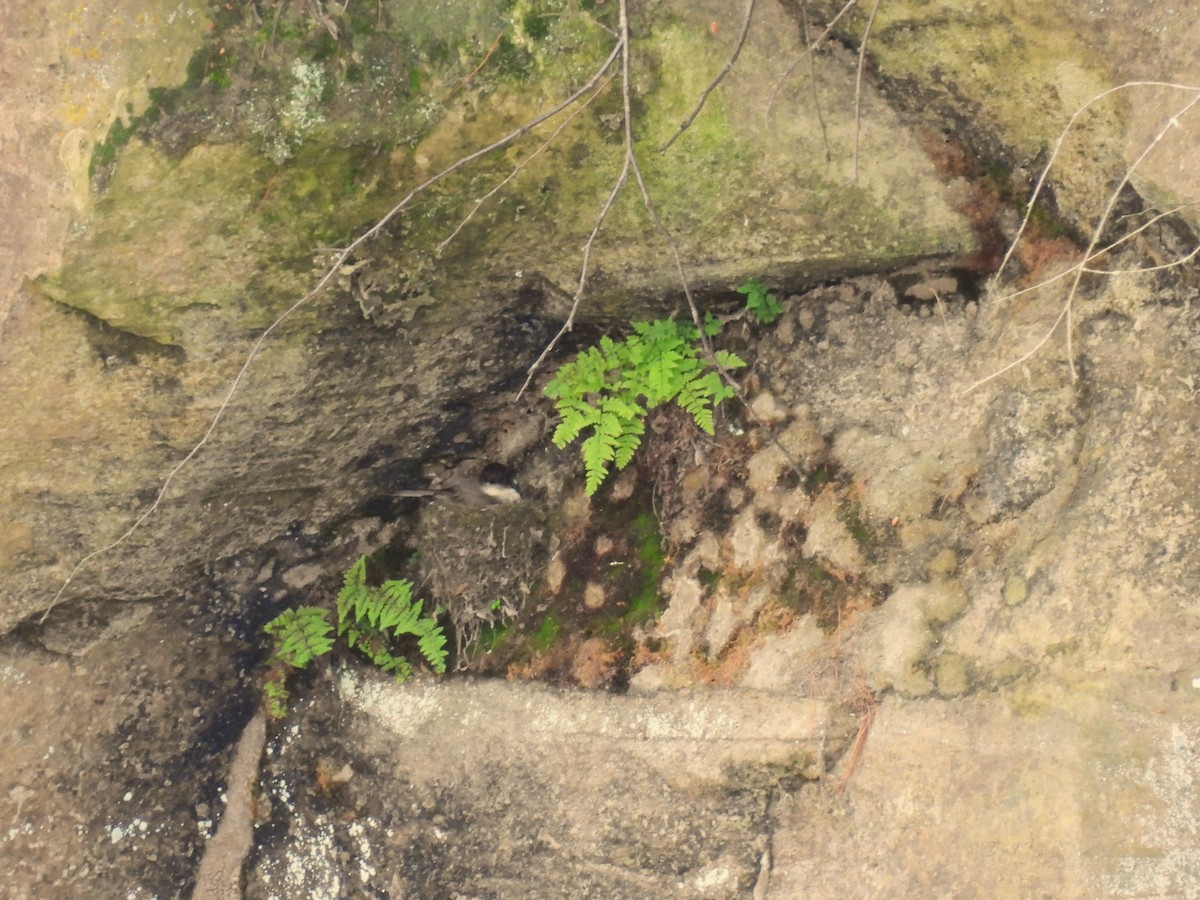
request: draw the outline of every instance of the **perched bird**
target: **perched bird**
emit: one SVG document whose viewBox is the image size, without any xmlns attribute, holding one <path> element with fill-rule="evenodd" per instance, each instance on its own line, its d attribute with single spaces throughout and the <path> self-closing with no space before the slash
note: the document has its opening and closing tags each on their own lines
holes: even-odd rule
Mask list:
<svg viewBox="0 0 1200 900">
<path fill-rule="evenodd" d="M 397 497 L 441 497 L 464 505 L 476 507 L 519 502 L 522 498 L 514 483 L 512 471 L 505 465 L 493 462 L 485 465 L 478 475 L 474 476 L 459 472 L 451 476 L 444 485 L 424 489 L 404 490 L 396 492 Z"/>
</svg>

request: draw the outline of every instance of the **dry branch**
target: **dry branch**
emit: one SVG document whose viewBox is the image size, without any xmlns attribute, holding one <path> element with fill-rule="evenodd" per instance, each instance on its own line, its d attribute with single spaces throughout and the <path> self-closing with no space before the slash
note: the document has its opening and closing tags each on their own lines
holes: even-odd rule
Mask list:
<svg viewBox="0 0 1200 900">
<path fill-rule="evenodd" d="M 1122 192 L 1140 166 L 1165 139 L 1172 129 L 1181 128 L 1179 120 L 1200 102 L 1200 87 L 1166 82 L 1139 81 L 1128 82 L 1095 95 L 1074 112 L 1061 133 L 1028 201 L 1026 213 L 1019 228 L 991 282 L 993 290 L 1029 225 L 1038 198 L 1070 132 L 1082 114 L 1094 104 L 1119 91 L 1135 87 L 1166 87 L 1191 93 L 1191 99 L 1167 118 L 1166 122 L 1128 167 L 1109 195 L 1103 211 L 1093 228 L 1082 259 L 1070 268 L 1034 285 L 1000 297 L 994 303 L 999 304 L 1022 294 L 1038 290 L 1064 278 L 1071 277 L 1071 283 L 1058 313 L 1050 327 L 1030 349 L 1019 357 L 967 387 L 962 393 L 969 393 L 1027 361 L 1049 342 L 1059 327 L 1065 323 L 1067 358 L 1073 383 L 1078 376 L 1074 358 L 1073 319 L 1074 302 L 1084 273 L 1110 275 L 1159 270 L 1182 264 L 1200 254 L 1200 246 L 1179 259 L 1164 265 L 1121 270 L 1103 270 L 1090 268 L 1087 264 L 1106 254 L 1168 213 L 1157 214 L 1132 232 L 1102 247 L 1098 247 Z M 1194 202 L 1177 207 L 1175 211 L 1191 206 Z"/>
<path fill-rule="evenodd" d="M 692 123 L 702 110 L 711 94 L 732 68 L 736 62 L 744 46 L 751 24 L 756 0 L 748 0 L 740 35 L 731 54 L 720 71 L 702 93 L 695 107 L 690 114 L 686 116 L 675 133 L 660 147 L 660 152 L 665 153 Z"/>
</svg>

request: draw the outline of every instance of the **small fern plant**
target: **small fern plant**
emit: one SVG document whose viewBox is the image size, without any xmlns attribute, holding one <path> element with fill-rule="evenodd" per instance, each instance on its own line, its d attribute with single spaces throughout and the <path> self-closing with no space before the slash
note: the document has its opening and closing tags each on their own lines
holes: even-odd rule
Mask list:
<svg viewBox="0 0 1200 900">
<path fill-rule="evenodd" d="M 751 279 L 736 290 L 746 297 L 746 309 L 763 324 L 771 324 L 782 314 L 783 308 L 775 296 L 769 293 L 764 285 L 756 279 Z"/>
<path fill-rule="evenodd" d="M 434 614 L 421 616 L 424 601 L 412 598 L 412 583 L 406 580 L 390 580 L 377 587 L 366 584 L 366 558 L 361 556 L 345 573 L 343 587 L 338 595 L 336 637 L 344 637 L 350 648 L 357 650 L 400 683 L 411 677 L 412 669 L 407 659 L 392 652 L 392 641 L 404 635 L 415 635 L 420 653 L 433 670 L 445 674 L 448 654 L 446 637 Z M 285 610 L 263 628 L 275 643 L 263 695 L 267 711 L 278 719 L 286 715 L 288 697 L 287 678 L 292 671 L 305 668 L 314 659 L 329 652 L 334 644 L 334 627 L 328 620 L 328 610 L 315 606 L 304 606 Z"/>
<path fill-rule="evenodd" d="M 421 655 L 437 673 L 444 674 L 448 655 L 445 634 L 434 616 L 421 616 L 424 601 L 412 597 L 412 583 L 407 580 L 389 580 L 379 587 L 367 586 L 365 557 L 361 557 L 345 574 L 344 585 L 337 598 L 338 636 L 345 635 L 350 648 L 359 650 L 383 670 L 393 675 L 399 684 L 411 676 L 411 666 L 404 657 L 393 655 L 389 649 L 391 640 L 406 634 L 416 636 Z"/>
<path fill-rule="evenodd" d="M 691 414 L 699 428 L 712 435 L 714 406 L 734 392 L 722 379 L 719 371 L 700 357 L 699 333 L 694 326 L 669 319 L 633 323 L 634 333 L 619 343 L 606 336 L 560 367 L 546 386 L 545 394 L 554 400 L 560 419 L 551 441 L 561 449 L 583 435 L 581 453 L 585 469 L 586 495 L 593 495 L 613 468 L 620 471 L 630 462 L 643 437 L 645 417 L 651 409 L 672 401 Z M 740 368 L 746 364 L 734 354 L 721 350 L 715 354 L 717 365 L 724 369 Z M 720 331 L 721 323 L 709 314 L 705 323 L 705 332 L 711 337 Z"/>
</svg>

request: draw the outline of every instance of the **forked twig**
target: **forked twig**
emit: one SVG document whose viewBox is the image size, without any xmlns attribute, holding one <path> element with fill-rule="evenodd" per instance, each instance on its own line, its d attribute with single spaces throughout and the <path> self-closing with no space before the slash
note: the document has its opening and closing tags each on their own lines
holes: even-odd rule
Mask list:
<svg viewBox="0 0 1200 900">
<path fill-rule="evenodd" d="M 1049 329 L 1028 352 L 994 372 L 970 385 L 962 393 L 968 393 L 1027 361 L 1043 347 L 1064 322 L 1066 326 L 1066 349 L 1072 382 L 1078 378 L 1074 357 L 1073 330 L 1073 306 L 1083 275 L 1094 271 L 1110 275 L 1117 272 L 1090 269 L 1087 264 L 1147 227 L 1162 216 L 1153 217 L 1133 232 L 1100 249 L 1096 249 L 1122 192 L 1140 165 L 1165 138 L 1172 128 L 1182 128 L 1178 120 L 1200 102 L 1200 87 L 1160 82 L 1130 82 L 1096 95 L 1074 112 L 1057 141 L 1051 156 L 1039 177 L 1021 225 L 992 281 L 993 286 L 1012 255 L 1032 216 L 1034 204 L 1063 145 L 1070 129 L 1086 109 L 1099 100 L 1125 88 L 1136 86 L 1169 87 L 1193 93 L 1192 98 L 1168 118 L 1166 123 L 1127 168 L 1115 188 L 1111 191 L 1103 212 L 1093 228 L 1082 260 L 1068 270 L 1029 288 L 1001 298 L 997 302 L 1040 288 L 1069 275 L 1073 277 L 1060 311 Z M 1190 254 L 1172 264 L 1125 271 L 1150 271 L 1182 263 L 1200 253 L 1200 246 Z"/>
<path fill-rule="evenodd" d="M 770 443 L 778 449 L 789 466 L 801 478 L 804 474 L 790 453 L 753 411 L 743 388 L 717 358 L 705 329 L 703 319 L 694 299 L 676 240 L 661 220 L 641 173 L 634 148 L 632 117 L 629 35 L 627 0 L 620 0 L 619 23 L 619 46 L 621 50 L 621 67 L 624 132 L 624 157 L 621 172 L 602 208 L 584 249 L 584 260 L 579 283 L 568 319 L 531 366 L 518 396 L 524 394 L 537 370 L 564 335 L 571 330 L 586 283 L 589 256 L 596 237 L 616 198 L 632 174 L 638 186 L 644 206 L 655 228 L 668 245 L 693 323 L 697 331 L 703 356 L 735 394 L 752 420 L 760 427 Z"/>
<path fill-rule="evenodd" d="M 803 60 L 807 59 L 809 63 L 809 81 L 815 113 L 821 133 L 826 163 L 832 161 L 832 152 L 828 134 L 828 129 L 821 104 L 817 75 L 816 56 L 817 41 L 806 45 L 801 56 L 793 63 L 777 81 L 766 106 L 765 119 L 769 122 L 776 97 L 790 75 Z M 802 0 L 800 7 L 802 29 L 806 39 L 809 32 L 809 23 L 806 3 Z M 827 33 L 832 23 L 825 29 Z M 851 5 L 847 4 L 843 11 Z M 851 4 L 856 0 L 850 0 Z"/>
<path fill-rule="evenodd" d="M 442 98 L 442 103 L 446 103 L 456 95 L 462 88 L 466 86 L 483 67 L 494 53 L 498 47 L 505 33 L 506 29 L 502 29 L 497 36 L 481 61 L 464 79 Z"/>
<path fill-rule="evenodd" d="M 868 18 L 860 44 L 858 58 L 855 86 L 854 108 L 855 112 L 855 124 L 853 154 L 853 182 L 857 184 L 859 176 L 859 157 L 861 126 L 861 91 L 863 74 L 865 66 L 865 56 L 869 35 L 880 4 L 880 0 L 875 0 L 874 4 Z"/>
<path fill-rule="evenodd" d="M 630 156 L 626 155 L 623 162 L 622 169 L 602 207 L 583 248 L 580 276 L 568 315 L 564 323 L 528 369 L 526 377 L 515 399 L 520 399 L 528 388 L 536 372 L 565 335 L 573 329 L 575 319 L 586 287 L 592 249 L 600 230 L 621 190 L 627 182 L 630 166 Z"/>
<path fill-rule="evenodd" d="M 830 34 L 836 24 L 850 9 L 856 5 L 857 0 L 848 0 L 839 12 L 828 22 L 820 35 L 806 45 L 806 54 L 810 58 Z M 779 78 L 770 96 L 767 106 L 768 117 L 777 95 L 786 81 L 805 58 L 804 54 L 791 64 Z M 803 1 L 800 5 L 803 26 L 805 30 L 805 40 L 808 39 L 807 29 L 808 30 L 807 7 Z"/>
<path fill-rule="evenodd" d="M 608 76 L 587 99 L 568 115 L 550 135 L 528 156 L 515 166 L 511 172 L 489 192 L 475 201 L 474 206 L 449 236 L 437 245 L 436 251 L 439 255 L 457 236 L 466 225 L 471 221 L 486 202 L 508 184 L 531 162 L 552 144 L 555 139 L 577 115 L 589 106 L 611 81 L 613 76 Z"/>
<path fill-rule="evenodd" d="M 711 94 L 732 68 L 741 53 L 751 26 L 756 0 L 748 0 L 745 12 L 741 33 L 731 54 L 720 71 L 702 93 L 695 107 L 689 115 L 685 117 L 675 133 L 660 148 L 660 153 L 665 153 L 673 144 L 687 129 L 701 112 Z"/>
<path fill-rule="evenodd" d="M 1039 177 L 1027 203 L 1026 211 L 1018 231 L 991 280 L 993 286 L 998 283 L 1020 240 L 1026 230 L 1033 215 L 1036 202 L 1044 186 L 1050 171 L 1061 151 L 1067 137 L 1077 121 L 1091 106 L 1113 94 L 1129 88 L 1138 87 L 1162 87 L 1200 93 L 1200 87 L 1168 82 L 1152 81 L 1131 81 L 1105 90 L 1092 97 L 1072 114 L 1056 141 L 1050 156 Z M 1178 112 L 1171 121 L 1178 118 Z"/>
<path fill-rule="evenodd" d="M 1004 303 L 1029 293 L 1034 292 L 1072 275 L 1082 266 L 1087 273 L 1109 275 L 1132 274 L 1170 268 L 1187 262 L 1196 255 L 1200 248 L 1172 262 L 1150 267 L 1115 270 L 1101 270 L 1088 268 L 1087 263 L 1105 255 L 1125 242 L 1132 239 L 1158 221 L 1176 214 L 1188 207 L 1200 204 L 1199 200 L 1174 207 L 1170 210 L 1156 214 L 1141 225 L 1072 266 L 1033 285 L 1010 292 L 992 301 L 995 304 Z"/>
</svg>

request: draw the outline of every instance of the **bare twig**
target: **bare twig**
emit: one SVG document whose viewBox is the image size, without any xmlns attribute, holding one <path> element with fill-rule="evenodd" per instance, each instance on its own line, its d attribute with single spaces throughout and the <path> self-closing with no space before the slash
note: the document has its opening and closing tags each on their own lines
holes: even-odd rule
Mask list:
<svg viewBox="0 0 1200 900">
<path fill-rule="evenodd" d="M 1100 249 L 1096 249 L 1122 192 L 1138 168 L 1155 148 L 1164 140 L 1172 128 L 1180 128 L 1179 119 L 1200 102 L 1200 88 L 1185 85 L 1156 82 L 1132 82 L 1103 92 L 1089 100 L 1074 113 L 1060 136 L 1031 196 L 1025 217 L 992 283 L 1011 257 L 1030 220 L 1034 204 L 1062 147 L 1068 132 L 1083 112 L 1097 101 L 1125 87 L 1150 85 L 1180 89 L 1193 94 L 1192 98 L 1169 117 L 1161 129 L 1127 168 L 1115 188 L 1111 191 L 1103 212 L 1093 228 L 1082 260 L 1066 271 L 1031 287 L 1005 297 L 1001 301 L 1043 287 L 1064 277 L 1073 276 L 1059 313 L 1049 329 L 1028 352 L 994 372 L 970 385 L 962 393 L 968 393 L 1027 361 L 1047 343 L 1060 326 L 1065 323 L 1066 351 L 1072 382 L 1076 381 L 1078 376 L 1075 364 L 1073 337 L 1073 315 L 1074 301 L 1084 273 L 1111 274 L 1115 271 L 1089 269 L 1088 264 L 1133 235 L 1127 235 Z M 1200 253 L 1199 249 L 1170 265 L 1180 264 Z M 1161 216 L 1153 218 L 1134 231 L 1135 235 Z M 1127 271 L 1143 271 L 1169 267 L 1162 266 Z"/>
<path fill-rule="evenodd" d="M 722 68 L 717 75 L 702 93 L 694 109 L 682 122 L 678 129 L 660 148 L 660 152 L 665 153 L 692 123 L 702 110 L 711 94 L 732 68 L 739 56 L 744 46 L 752 21 L 756 0 L 748 0 L 745 12 L 741 33 L 731 54 Z"/>
<path fill-rule="evenodd" d="M 838 793 L 844 793 L 851 779 L 861 762 L 870 733 L 878 711 L 878 703 L 876 698 L 864 682 L 859 685 L 857 700 L 857 705 L 862 709 L 862 719 L 849 753 L 846 769 L 838 787 Z"/>
<path fill-rule="evenodd" d="M 585 84 L 572 93 L 568 98 L 496 141 L 459 159 L 415 187 L 380 219 L 340 251 L 313 288 L 290 306 L 259 334 L 203 435 L 187 454 L 172 468 L 163 481 L 153 501 L 119 537 L 109 543 L 83 556 L 70 571 L 38 621 L 42 624 L 79 571 L 92 560 L 124 543 L 160 506 L 176 476 L 196 456 L 209 440 L 224 416 L 233 398 L 269 336 L 294 313 L 321 293 L 335 277 L 347 261 L 359 247 L 376 236 L 422 192 L 476 160 L 511 143 L 569 107 L 592 90 L 612 65 L 621 49 L 619 43 Z"/>
<path fill-rule="evenodd" d="M 834 27 L 837 23 L 850 9 L 856 5 L 857 0 L 848 0 L 839 11 L 828 23 L 820 35 L 810 43 L 809 47 L 813 50 L 817 49 L 822 42 L 830 35 Z"/>
<path fill-rule="evenodd" d="M 441 103 L 446 103 L 451 99 L 465 86 L 471 81 L 476 74 L 480 71 L 497 49 L 506 30 L 506 28 L 500 31 L 485 55 L 478 65 L 457 85 L 442 99 Z"/>
<path fill-rule="evenodd" d="M 1200 87 L 1169 82 L 1151 81 L 1130 81 L 1098 93 L 1077 109 L 1069 119 L 1056 141 L 1050 156 L 1039 177 L 1027 203 L 1026 212 L 1016 235 L 991 280 L 993 286 L 997 285 L 1021 238 L 1027 229 L 1034 212 L 1036 202 L 1069 134 L 1078 120 L 1090 107 L 1111 95 L 1130 88 L 1139 87 L 1160 87 L 1200 93 Z M 1174 123 L 1180 114 L 1179 112 L 1169 120 Z"/>
<path fill-rule="evenodd" d="M 865 65 L 865 56 L 869 35 L 880 4 L 880 0 L 875 0 L 874 4 L 868 18 L 860 44 L 856 76 L 854 105 L 855 113 L 855 124 L 853 154 L 853 182 L 857 185 L 859 174 L 859 158 L 861 123 L 861 91 L 862 81 Z"/>
<path fill-rule="evenodd" d="M 572 304 L 566 319 L 558 331 L 528 369 L 526 378 L 515 399 L 520 399 L 528 388 L 536 372 L 565 335 L 573 329 L 575 317 L 577 313 L 586 287 L 592 249 L 600 230 L 621 190 L 627 182 L 630 166 L 630 156 L 626 155 L 623 162 L 622 169 L 598 215 L 595 223 L 583 248 L 580 278 L 572 300 Z"/>
<path fill-rule="evenodd" d="M 440 254 L 448 244 L 452 242 L 466 225 L 470 222 L 485 203 L 508 184 L 531 162 L 543 152 L 579 113 L 586 109 L 611 81 L 613 76 L 608 76 L 589 97 L 567 116 L 559 126 L 528 156 L 515 166 L 511 172 L 489 192 L 475 201 L 475 205 L 448 237 L 438 244 L 436 252 Z"/>
<path fill-rule="evenodd" d="M 768 100 L 767 111 L 768 116 L 779 92 L 786 81 L 804 60 L 806 56 L 811 60 L 814 53 L 830 34 L 837 21 L 856 4 L 858 0 L 848 0 L 841 10 L 832 18 L 818 37 L 805 45 L 805 53 L 795 60 L 784 72 L 779 78 Z M 809 24 L 807 14 L 807 7 L 805 3 L 801 3 L 800 8 L 804 33 L 804 40 L 808 41 L 808 34 Z"/>
<path fill-rule="evenodd" d="M 322 25 L 335 42 L 339 39 L 339 30 L 337 25 L 324 11 L 321 7 L 320 0 L 308 0 L 309 9 L 312 16 L 318 23 Z"/>
<path fill-rule="evenodd" d="M 1200 204 L 1200 201 L 1193 201 L 1156 214 L 1132 231 L 1126 234 L 1070 267 L 1033 285 L 1013 291 L 991 301 L 995 305 L 1001 304 L 1046 287 L 1060 280 L 1072 276 L 1080 267 L 1093 274 L 1117 275 L 1160 270 L 1183 264 L 1195 257 L 1200 248 L 1172 262 L 1151 267 L 1116 270 L 1103 270 L 1087 268 L 1088 263 L 1111 252 L 1125 242 L 1132 239 L 1157 222 L 1176 214 L 1186 208 Z"/>
<path fill-rule="evenodd" d="M 769 121 L 776 97 L 790 75 L 801 62 L 807 59 L 809 63 L 810 86 L 815 113 L 821 132 L 826 162 L 830 162 L 832 158 L 831 146 L 829 141 L 827 124 L 824 117 L 819 94 L 816 64 L 816 42 L 806 45 L 803 53 L 785 72 L 778 80 L 768 100 L 765 117 Z M 802 30 L 806 40 L 809 30 L 809 23 L 806 3 L 800 2 L 800 9 Z"/>
</svg>

